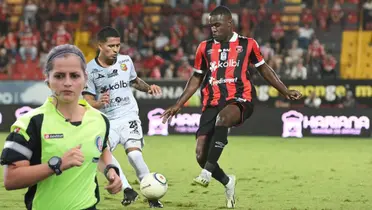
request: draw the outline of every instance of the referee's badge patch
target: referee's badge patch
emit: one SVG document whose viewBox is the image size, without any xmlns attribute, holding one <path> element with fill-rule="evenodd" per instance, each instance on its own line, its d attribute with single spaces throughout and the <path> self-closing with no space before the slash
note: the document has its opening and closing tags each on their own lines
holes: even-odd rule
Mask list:
<svg viewBox="0 0 372 210">
<path fill-rule="evenodd" d="M 103 141 L 101 137 L 99 136 L 97 136 L 96 139 L 96 146 L 99 151 L 102 152 L 103 145 Z"/>
</svg>

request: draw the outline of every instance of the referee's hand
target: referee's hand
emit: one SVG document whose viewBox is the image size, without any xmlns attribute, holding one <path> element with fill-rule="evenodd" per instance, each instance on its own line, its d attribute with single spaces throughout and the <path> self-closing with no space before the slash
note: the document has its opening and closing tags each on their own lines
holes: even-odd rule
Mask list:
<svg viewBox="0 0 372 210">
<path fill-rule="evenodd" d="M 84 157 L 82 152 L 81 149 L 81 144 L 71 149 L 65 153 L 61 159 L 62 159 L 61 170 L 63 171 L 76 166 L 78 167 L 82 165 L 84 161 Z"/>
<path fill-rule="evenodd" d="M 106 177 L 109 182 L 107 186 L 104 188 L 111 194 L 115 194 L 121 191 L 122 187 L 122 183 L 120 178 L 116 173 L 116 172 L 114 169 L 110 169 L 107 174 L 107 177 Z"/>
</svg>

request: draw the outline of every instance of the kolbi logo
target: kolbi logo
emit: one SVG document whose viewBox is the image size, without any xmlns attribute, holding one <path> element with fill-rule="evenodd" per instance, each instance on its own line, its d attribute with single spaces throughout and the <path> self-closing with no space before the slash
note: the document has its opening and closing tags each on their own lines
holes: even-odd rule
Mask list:
<svg viewBox="0 0 372 210">
<path fill-rule="evenodd" d="M 114 84 L 109 84 L 108 88 L 111 90 L 114 90 L 122 88 L 127 88 L 129 86 L 127 82 L 124 82 L 122 79 L 121 81 L 117 82 Z"/>
<path fill-rule="evenodd" d="M 235 67 L 239 67 L 240 65 L 240 60 L 237 61 L 233 59 L 229 59 L 229 60 L 223 62 L 219 61 L 218 60 L 218 64 L 216 61 L 210 62 L 210 67 L 209 67 L 212 72 L 216 71 L 219 68 Z"/>
</svg>

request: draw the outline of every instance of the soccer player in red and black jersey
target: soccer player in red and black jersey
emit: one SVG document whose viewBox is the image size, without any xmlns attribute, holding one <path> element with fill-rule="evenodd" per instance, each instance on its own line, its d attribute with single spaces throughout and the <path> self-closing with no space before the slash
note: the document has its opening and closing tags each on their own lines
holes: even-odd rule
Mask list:
<svg viewBox="0 0 372 210">
<path fill-rule="evenodd" d="M 181 108 L 196 91 L 201 85 L 201 99 L 203 105 L 199 128 L 196 134 L 197 140 L 196 150 L 197 160 L 199 164 L 203 169 L 200 175 L 194 179 L 194 182 L 206 187 L 213 177 L 225 186 L 225 190 L 228 208 L 234 208 L 235 204 L 235 187 L 236 179 L 234 175 L 227 176 L 217 163 L 224 147 L 227 143 L 228 129 L 231 127 L 240 125 L 251 116 L 253 109 L 252 99 L 255 95 L 255 90 L 250 80 L 248 69 L 249 62 L 253 63 L 264 78 L 283 95 L 288 99 L 295 100 L 301 98 L 301 93 L 295 90 L 288 90 L 286 86 L 282 83 L 271 67 L 266 64 L 261 54 L 257 42 L 253 39 L 240 36 L 233 31 L 233 26 L 232 15 L 229 9 L 223 6 L 219 6 L 210 13 L 209 22 L 213 35 L 213 39 L 201 42 L 197 49 L 194 66 L 194 73 L 189 80 L 184 91 L 180 97 L 176 104 L 167 109 L 162 115 L 164 124 L 181 109 Z"/>
</svg>

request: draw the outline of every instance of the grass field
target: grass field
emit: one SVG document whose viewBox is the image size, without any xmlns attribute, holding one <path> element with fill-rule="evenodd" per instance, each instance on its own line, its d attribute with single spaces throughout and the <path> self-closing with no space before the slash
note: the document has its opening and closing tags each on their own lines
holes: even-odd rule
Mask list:
<svg viewBox="0 0 372 210">
<path fill-rule="evenodd" d="M 219 163 L 227 173 L 234 173 L 238 178 L 237 193 L 237 209 L 261 209 L 265 210 L 278 209 L 343 209 L 347 210 L 366 209 L 372 209 L 372 141 L 365 139 L 308 138 L 300 139 L 286 139 L 267 137 L 231 137 Z M 146 137 L 145 158 L 151 170 L 163 173 L 169 179 L 169 190 L 162 200 L 166 209 L 223 209 L 225 204 L 224 199 L 224 188 L 215 180 L 207 189 L 191 185 L 192 179 L 201 172 L 195 160 L 194 149 L 195 142 L 192 136 L 170 136 L 168 137 Z M 23 198 L 25 190 L 13 191 L 9 192 L 5 191 L 1 176 L 0 193 L 0 209 L 24 209 Z M 97 208 L 102 209 L 125 209 L 121 205 L 122 194 L 111 196 L 102 188 L 106 183 L 100 174 L 101 196 L 101 202 Z M 135 175 L 127 160 L 123 148 L 118 148 L 115 153 L 133 186 L 138 190 Z M 126 209 L 146 209 L 147 205 L 142 196 L 139 201 Z M 5 134 L 0 134 L 0 146 L 4 145 Z"/>
</svg>

